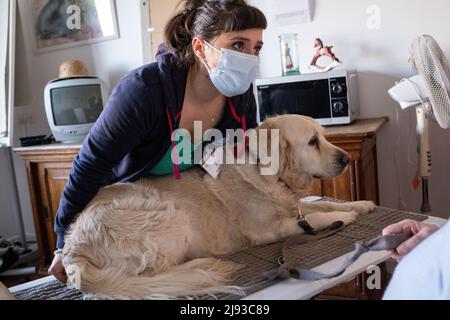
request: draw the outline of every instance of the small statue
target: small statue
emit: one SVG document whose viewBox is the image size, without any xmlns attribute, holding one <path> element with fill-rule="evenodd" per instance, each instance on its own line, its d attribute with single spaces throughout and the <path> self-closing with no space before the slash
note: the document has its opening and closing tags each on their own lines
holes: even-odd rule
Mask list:
<svg viewBox="0 0 450 320">
<path fill-rule="evenodd" d="M 315 40 L 314 47 L 316 49 L 316 53 L 313 57 L 310 67 L 317 70 L 318 71 L 324 72 L 329 71 L 333 69 L 342 64 L 342 63 L 336 56 L 333 52 L 332 50 L 333 46 L 325 46 L 320 38 L 316 38 Z M 323 56 L 326 56 L 332 59 L 332 63 L 327 66 L 321 66 L 317 64 L 318 59 Z"/>
<path fill-rule="evenodd" d="M 284 52 L 286 64 L 285 65 L 288 70 L 292 69 L 294 66 L 291 54 L 291 49 L 289 47 L 288 43 L 285 43 Z"/>
</svg>

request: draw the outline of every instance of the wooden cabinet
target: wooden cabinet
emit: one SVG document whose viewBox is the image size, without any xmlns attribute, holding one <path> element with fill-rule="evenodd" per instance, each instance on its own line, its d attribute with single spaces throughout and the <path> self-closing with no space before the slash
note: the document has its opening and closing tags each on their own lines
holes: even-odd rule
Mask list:
<svg viewBox="0 0 450 320">
<path fill-rule="evenodd" d="M 39 252 L 39 263 L 40 267 L 48 266 L 52 261 L 56 243 L 56 235 L 53 230 L 55 216 L 58 208 L 60 199 L 68 180 L 74 158 L 78 153 L 81 145 L 72 145 L 57 144 L 53 145 L 22 148 L 15 148 L 14 151 L 24 160 L 26 168 L 34 221 Z"/>
<path fill-rule="evenodd" d="M 27 172 L 34 219 L 40 255 L 40 264 L 43 268 L 51 263 L 56 242 L 56 236 L 53 231 L 54 218 L 58 208 L 61 195 L 68 180 L 73 161 L 80 149 L 80 145 L 73 145 L 55 144 L 53 145 L 19 148 L 13 150 L 21 156 L 25 163 Z M 331 180 L 316 180 L 309 193 L 310 195 L 327 196 L 350 201 L 363 200 L 371 200 L 379 204 L 376 141 L 376 133 L 387 121 L 386 117 L 377 119 L 359 120 L 351 125 L 326 128 L 326 136 L 329 141 L 347 151 L 352 156 L 352 160 L 347 170 L 338 177 Z M 352 288 L 339 287 L 322 296 L 334 297 L 342 295 L 342 292 L 347 292 L 349 297 L 354 297 L 354 292 L 358 292 L 358 297 L 364 298 L 363 291 L 360 284 L 363 283 L 362 275 L 347 285 Z"/>
</svg>

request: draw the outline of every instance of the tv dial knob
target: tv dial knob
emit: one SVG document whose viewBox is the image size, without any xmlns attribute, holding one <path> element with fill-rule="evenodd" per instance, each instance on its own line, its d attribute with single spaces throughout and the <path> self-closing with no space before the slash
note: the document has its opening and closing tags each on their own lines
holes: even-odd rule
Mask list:
<svg viewBox="0 0 450 320">
<path fill-rule="evenodd" d="M 340 85 L 335 85 L 334 87 L 333 85 L 332 91 L 336 94 L 341 94 L 343 91 L 343 87 Z"/>
<path fill-rule="evenodd" d="M 344 109 L 344 104 L 341 102 L 336 102 L 335 104 L 334 102 L 333 108 L 335 113 L 341 113 Z"/>
</svg>

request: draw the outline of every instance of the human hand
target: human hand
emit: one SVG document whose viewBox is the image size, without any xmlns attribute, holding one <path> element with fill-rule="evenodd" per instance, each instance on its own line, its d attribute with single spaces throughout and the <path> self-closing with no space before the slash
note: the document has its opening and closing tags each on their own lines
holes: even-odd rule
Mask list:
<svg viewBox="0 0 450 320">
<path fill-rule="evenodd" d="M 439 229 L 437 226 L 416 221 L 408 219 L 389 226 L 384 229 L 382 233 L 384 235 L 406 234 L 412 237 L 403 243 L 395 249 L 390 251 L 391 257 L 399 261 L 412 251 L 413 249 L 432 234 Z"/>
<path fill-rule="evenodd" d="M 53 275 L 56 279 L 63 283 L 67 283 L 67 277 L 64 266 L 62 260 L 62 255 L 60 254 L 56 254 L 48 271 L 49 275 Z"/>
</svg>

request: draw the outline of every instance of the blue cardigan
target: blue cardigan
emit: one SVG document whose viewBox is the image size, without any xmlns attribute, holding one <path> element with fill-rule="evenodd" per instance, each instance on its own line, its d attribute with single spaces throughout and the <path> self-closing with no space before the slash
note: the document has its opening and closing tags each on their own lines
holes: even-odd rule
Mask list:
<svg viewBox="0 0 450 320">
<path fill-rule="evenodd" d="M 55 231 L 57 235 L 57 248 L 64 248 L 64 236 L 71 224 L 102 187 L 119 182 L 133 182 L 146 175 L 162 158 L 171 144 L 171 132 L 179 127 L 180 116 L 183 106 L 188 71 L 179 67 L 174 57 L 165 46 L 161 45 L 157 54 L 157 62 L 142 67 L 133 71 L 119 81 L 114 89 L 104 110 L 82 145 L 79 155 L 75 158 L 68 182 L 63 192 L 55 221 Z M 231 98 L 220 122 L 217 127 L 224 135 L 227 129 L 252 128 L 257 127 L 256 114 L 256 104 L 252 87 L 245 94 Z"/>
</svg>

